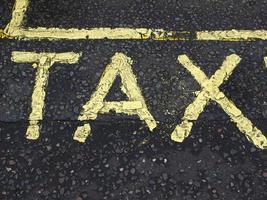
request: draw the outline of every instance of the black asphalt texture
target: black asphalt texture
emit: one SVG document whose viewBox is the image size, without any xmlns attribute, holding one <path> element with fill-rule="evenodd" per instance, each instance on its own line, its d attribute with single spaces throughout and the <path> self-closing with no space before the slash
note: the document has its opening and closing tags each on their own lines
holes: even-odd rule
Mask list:
<svg viewBox="0 0 267 200">
<path fill-rule="evenodd" d="M 219 87 L 266 136 L 267 130 L 267 70 L 263 59 L 267 54 L 267 41 L 244 42 L 200 41 L 162 41 L 112 40 L 49 41 L 45 40 L 25 41 L 13 39 L 0 40 L 0 200 L 192 200 L 267 200 L 267 151 L 258 149 L 246 139 L 220 107 L 215 102 L 209 105 L 195 124 L 191 135 L 182 143 L 176 143 L 170 139 L 170 135 L 183 116 L 185 109 L 195 98 L 194 92 L 200 90 L 200 86 L 183 66 L 176 62 L 178 55 L 187 54 L 209 76 L 213 75 L 226 57 L 234 53 L 240 56 L 242 60 L 228 81 Z M 73 28 L 106 27 L 138 27 L 193 31 L 198 30 L 255 29 L 267 29 L 267 0 L 110 0 L 31 0 L 24 23 L 24 27 L 50 27 Z M 153 134 L 137 117 L 112 114 L 99 116 L 96 121 L 90 121 L 92 128 L 92 134 L 83 145 L 72 139 L 74 131 L 82 123 L 77 120 L 83 106 L 95 89 L 105 67 L 116 52 L 122 52 L 133 59 L 133 69 L 150 111 L 159 123 Z M 77 65 L 54 64 L 51 70 L 47 89 L 45 111 L 40 138 L 36 141 L 26 140 L 25 135 L 31 110 L 31 96 L 34 84 L 35 69 L 29 64 L 17 64 L 11 61 L 11 51 L 54 52 L 82 52 L 82 57 Z M 4 28 L 10 19 L 14 1 L 0 0 L 0 27 Z M 125 100 L 125 96 L 119 90 L 119 78 L 109 94 L 106 100 Z"/>
</svg>

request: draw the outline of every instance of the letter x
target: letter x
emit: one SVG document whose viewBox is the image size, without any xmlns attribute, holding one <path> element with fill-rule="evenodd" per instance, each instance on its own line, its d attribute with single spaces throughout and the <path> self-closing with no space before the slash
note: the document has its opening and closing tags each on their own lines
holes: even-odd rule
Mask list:
<svg viewBox="0 0 267 200">
<path fill-rule="evenodd" d="M 267 140 L 263 133 L 256 127 L 252 123 L 252 122 L 243 115 L 240 109 L 238 109 L 232 101 L 227 98 L 223 92 L 221 92 L 219 88 L 221 84 L 229 78 L 233 71 L 241 60 L 238 55 L 232 54 L 226 58 L 219 70 L 217 70 L 213 76 L 209 79 L 201 69 L 197 66 L 193 64 L 189 58 L 185 55 L 178 56 L 178 60 L 192 75 L 200 85 L 202 89 L 201 91 L 197 93 L 197 96 L 194 102 L 189 105 L 186 109 L 183 119 L 182 123 L 176 127 L 171 136 L 172 140 L 178 142 L 182 142 L 185 138 L 189 136 L 194 122 L 198 119 L 199 115 L 203 112 L 210 100 L 217 102 L 225 112 L 229 115 L 230 119 L 234 122 L 241 132 L 244 133 L 248 140 L 250 141 L 259 148 L 263 149 L 267 148 Z"/>
</svg>

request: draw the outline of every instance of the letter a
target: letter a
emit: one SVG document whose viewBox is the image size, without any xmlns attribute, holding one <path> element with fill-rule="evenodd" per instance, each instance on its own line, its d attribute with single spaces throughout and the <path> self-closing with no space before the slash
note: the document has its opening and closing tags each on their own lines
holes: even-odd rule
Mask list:
<svg viewBox="0 0 267 200">
<path fill-rule="evenodd" d="M 108 113 L 112 110 L 118 113 L 122 113 L 130 115 L 137 115 L 140 119 L 145 121 L 151 132 L 157 125 L 155 120 L 148 110 L 143 96 L 139 87 L 138 87 L 136 78 L 131 68 L 132 62 L 130 58 L 125 55 L 121 53 L 116 53 L 112 58 L 111 63 L 107 65 L 107 66 L 101 77 L 100 81 L 95 91 L 92 95 L 90 100 L 83 106 L 83 110 L 78 119 L 81 121 L 88 120 L 96 120 L 98 113 L 103 114 Z M 112 102 L 105 102 L 104 99 L 108 93 L 115 80 L 118 75 L 121 77 L 121 90 L 128 96 L 128 101 Z M 90 133 L 91 129 L 89 123 L 85 124 L 85 125 L 78 127 L 74 134 L 74 139 L 80 142 L 84 142 Z"/>
</svg>

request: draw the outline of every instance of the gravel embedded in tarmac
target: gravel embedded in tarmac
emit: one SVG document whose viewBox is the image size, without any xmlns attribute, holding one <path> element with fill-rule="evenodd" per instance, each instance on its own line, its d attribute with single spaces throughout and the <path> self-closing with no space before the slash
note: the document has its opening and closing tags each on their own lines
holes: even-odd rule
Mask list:
<svg viewBox="0 0 267 200">
<path fill-rule="evenodd" d="M 266 136 L 267 130 L 267 69 L 263 60 L 267 53 L 267 41 L 237 42 L 207 41 L 185 41 L 89 40 L 65 41 L 0 39 L 0 199 L 8 200 L 186 200 L 267 200 L 267 151 L 258 149 L 238 130 L 218 104 L 211 102 L 194 125 L 190 137 L 180 144 L 171 140 L 170 136 L 176 125 L 180 123 L 186 107 L 195 100 L 195 92 L 202 89 L 192 76 L 177 60 L 177 55 L 186 54 L 210 77 L 220 67 L 226 56 L 235 53 L 243 59 L 228 80 L 220 88 Z M 66 0 L 31 0 L 24 22 L 24 27 L 49 27 L 72 28 L 109 27 L 130 27 L 161 28 L 180 31 L 247 29 L 267 29 L 267 0 L 211 0 L 195 1 L 169 0 L 161 1 L 149 0 L 145 1 L 135 0 L 80 0 L 76 1 Z M 77 126 L 83 124 L 77 120 L 83 106 L 97 86 L 102 73 L 112 57 L 116 52 L 122 52 L 134 61 L 132 67 L 150 112 L 158 122 L 158 127 L 152 132 L 136 117 L 117 114 L 101 115 L 94 121 L 90 121 L 92 133 L 83 145 L 72 139 Z M 29 63 L 19 64 L 11 61 L 12 51 L 52 52 L 83 52 L 79 63 L 71 65 L 63 64 L 54 64 L 51 68 L 46 94 L 44 117 L 42 122 L 40 138 L 35 141 L 26 140 L 25 135 L 31 110 L 31 96 L 34 85 L 35 70 Z M 10 20 L 13 2 L 6 0 L 0 0 L 0 28 L 3 29 Z M 120 90 L 120 79 L 118 78 L 105 100 L 112 101 L 126 100 L 126 96 Z"/>
</svg>

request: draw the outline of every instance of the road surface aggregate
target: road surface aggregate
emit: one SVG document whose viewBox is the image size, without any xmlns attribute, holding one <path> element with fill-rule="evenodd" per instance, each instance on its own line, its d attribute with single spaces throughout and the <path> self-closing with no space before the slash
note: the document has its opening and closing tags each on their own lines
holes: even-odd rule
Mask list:
<svg viewBox="0 0 267 200">
<path fill-rule="evenodd" d="M 229 79 L 220 86 L 221 91 L 267 136 L 267 69 L 263 60 L 267 53 L 267 41 L 262 40 L 250 41 L 193 41 L 115 40 L 103 39 L 97 40 L 22 40 L 10 39 L 0 39 L 0 200 L 169 200 L 267 200 L 267 150 L 259 149 L 245 137 L 217 103 L 211 102 L 197 120 L 189 137 L 182 143 L 173 142 L 170 136 L 176 125 L 180 123 L 186 107 L 195 100 L 195 92 L 202 89 L 193 77 L 177 60 L 178 55 L 187 54 L 210 78 L 230 54 L 237 54 L 242 59 Z M 31 0 L 23 22 L 23 26 L 32 28 L 41 27 L 75 28 L 111 27 L 152 28 L 181 31 L 222 30 L 238 29 L 259 30 L 267 29 L 267 0 L 143 0 Z M 150 112 L 159 124 L 152 133 L 138 117 L 112 113 L 98 116 L 96 120 L 90 120 L 92 132 L 84 144 L 73 140 L 73 135 L 78 126 L 84 124 L 77 119 L 84 105 L 95 90 L 106 66 L 117 51 L 123 53 L 133 60 L 132 68 Z M 50 71 L 40 136 L 37 141 L 27 140 L 25 135 L 31 110 L 31 96 L 34 85 L 35 69 L 28 63 L 16 63 L 11 60 L 12 51 L 47 52 L 70 52 L 83 53 L 77 64 L 54 64 Z M 4 29 L 10 20 L 14 1 L 0 0 L 0 29 Z M 120 90 L 121 79 L 117 78 L 105 100 L 110 101 L 120 101 L 128 98 Z"/>
</svg>

